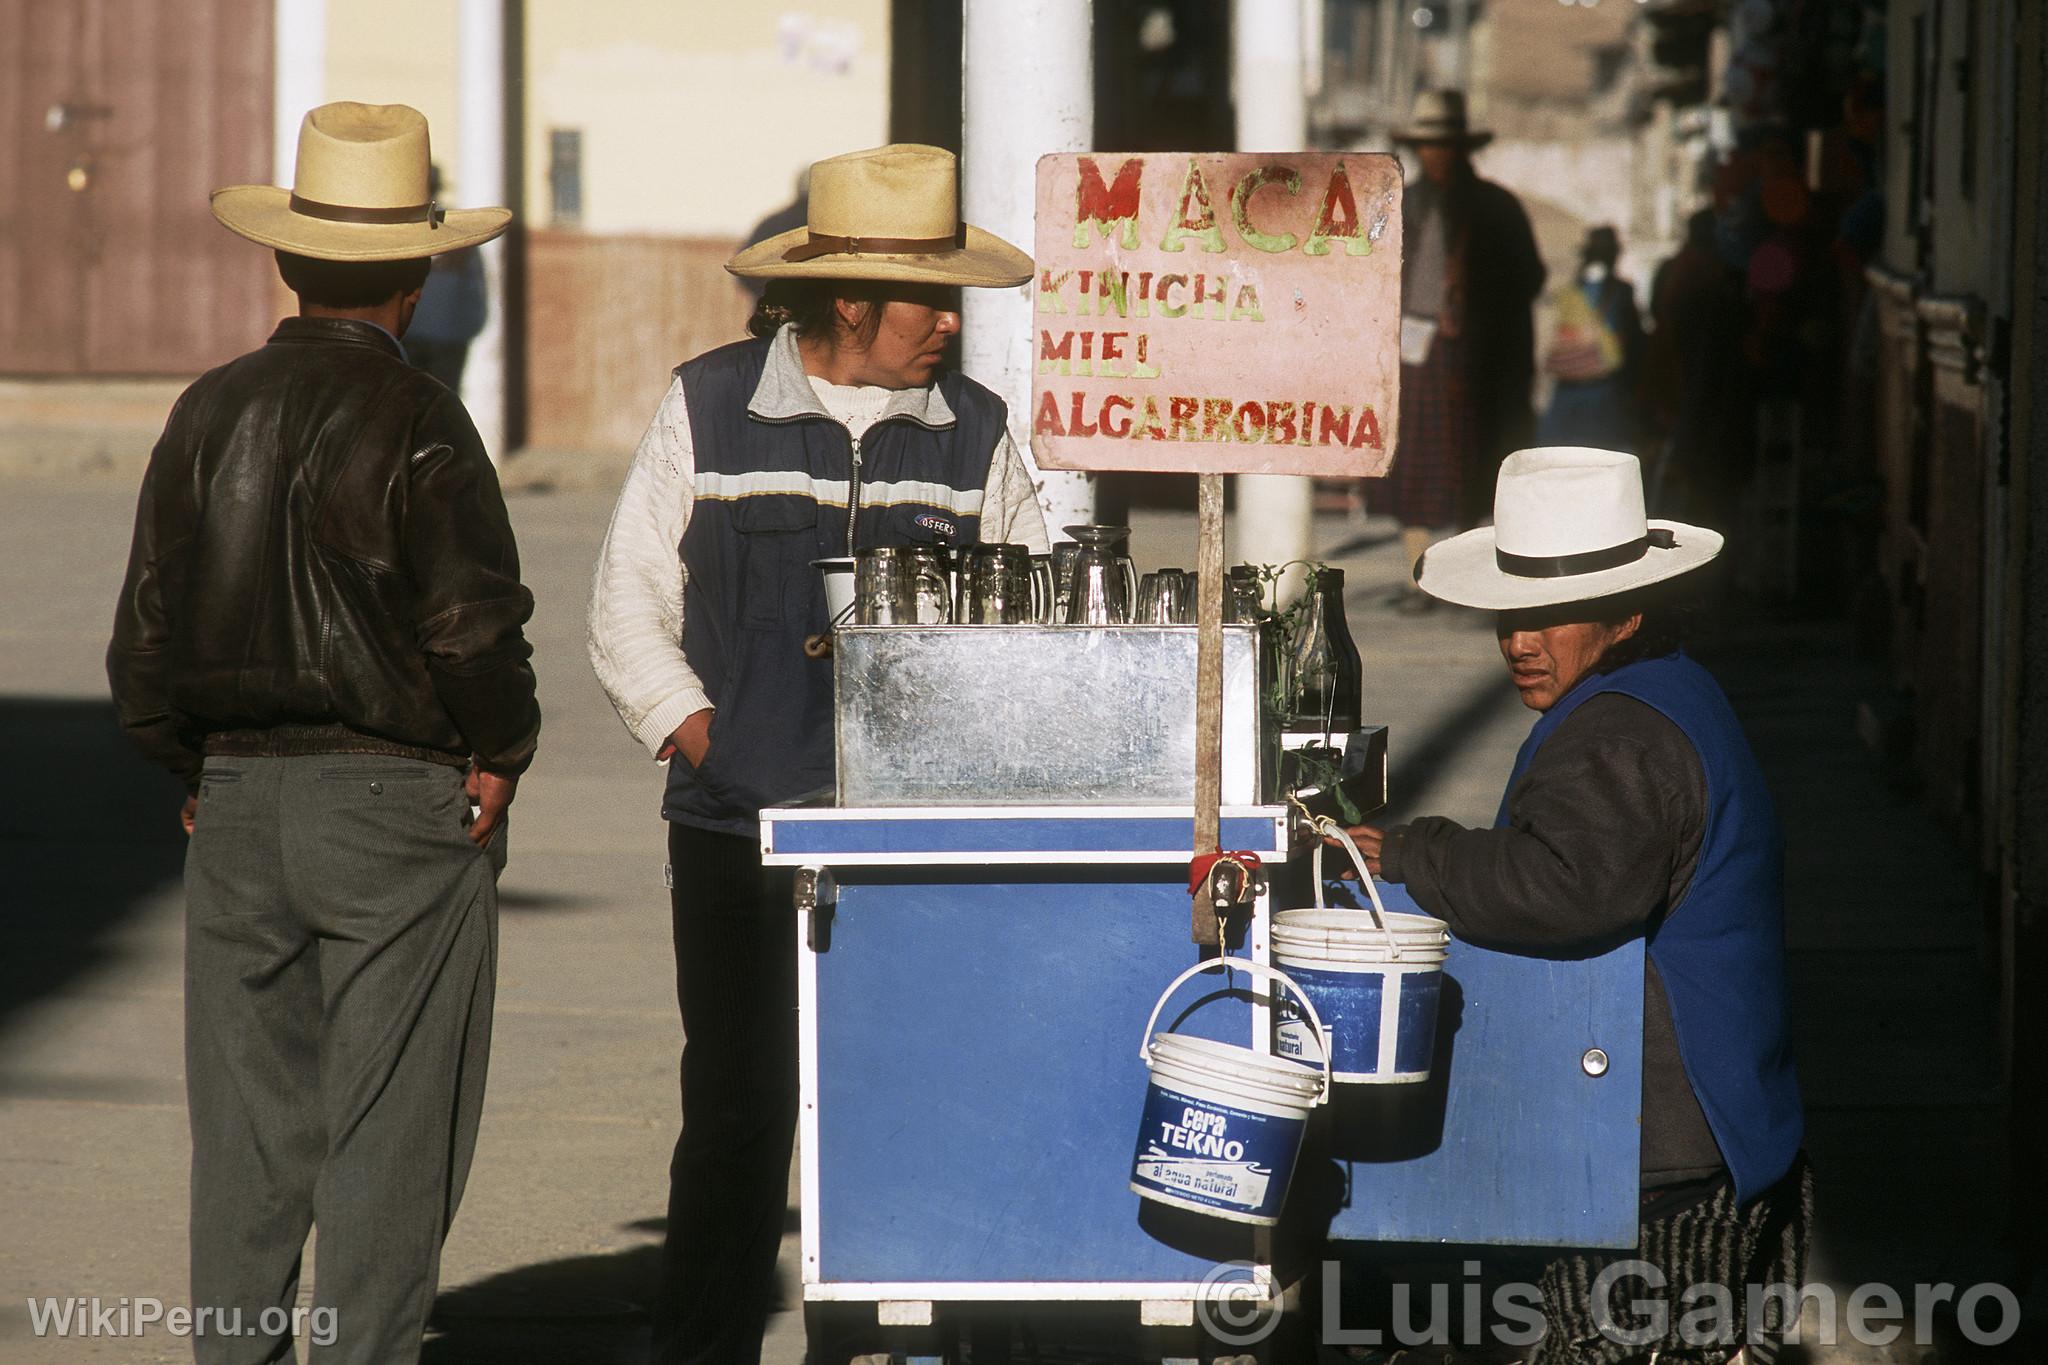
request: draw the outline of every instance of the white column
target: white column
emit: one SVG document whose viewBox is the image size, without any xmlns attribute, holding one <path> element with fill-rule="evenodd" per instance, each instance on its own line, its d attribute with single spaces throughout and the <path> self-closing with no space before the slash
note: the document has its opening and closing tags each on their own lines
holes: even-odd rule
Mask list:
<svg viewBox="0 0 2048 1365">
<path fill-rule="evenodd" d="M 273 183 L 289 187 L 294 181 L 297 134 L 305 113 L 324 102 L 327 10 L 326 0 L 275 0 L 274 12 L 273 145 Z"/>
<path fill-rule="evenodd" d="M 966 0 L 964 8 L 962 206 L 965 219 L 1029 251 L 1033 247 L 1036 161 L 1044 153 L 1089 149 L 1093 133 L 1092 41 L 1090 0 Z M 964 290 L 963 363 L 967 374 L 997 392 L 1008 404 L 1011 435 L 1029 463 L 1030 446 L 1034 288 L 1029 284 L 1013 290 L 973 289 Z M 1049 530 L 1061 540 L 1060 527 L 1094 520 L 1093 478 L 1076 473 L 1039 471 L 1031 464 Z"/>
<path fill-rule="evenodd" d="M 1308 137 L 1305 83 L 1303 0 L 1234 0 L 1232 11 L 1232 62 L 1238 150 L 1261 152 L 1298 152 L 1306 149 Z M 1313 486 L 1305 477 L 1247 475 L 1236 478 L 1235 524 L 1231 538 L 1234 557 L 1244 562 L 1278 564 L 1309 558 L 1313 551 Z"/>
<path fill-rule="evenodd" d="M 464 208 L 503 205 L 507 188 L 505 130 L 505 0 L 461 0 L 459 15 L 458 98 L 459 159 L 453 178 L 453 201 Z M 502 463 L 506 454 L 507 410 L 504 305 L 505 242 L 501 238 L 481 248 L 487 289 L 487 321 L 471 345 L 463 374 L 462 398 L 494 463 Z"/>
</svg>

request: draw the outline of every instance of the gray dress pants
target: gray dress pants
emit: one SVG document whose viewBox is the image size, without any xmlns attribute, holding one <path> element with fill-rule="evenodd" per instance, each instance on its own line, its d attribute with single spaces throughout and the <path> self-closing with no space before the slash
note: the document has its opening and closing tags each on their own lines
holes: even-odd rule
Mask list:
<svg viewBox="0 0 2048 1365">
<path fill-rule="evenodd" d="M 191 1222 L 192 1309 L 213 1314 L 193 1340 L 200 1365 L 289 1361 L 302 1248 L 310 1225 L 317 1227 L 314 1310 L 296 1325 L 321 1365 L 415 1361 L 436 1291 L 441 1245 L 463 1190 L 482 1108 L 494 997 L 497 929 L 494 859 L 465 837 L 468 806 L 459 769 L 367 754 L 207 760 L 187 863 L 186 1063 L 192 1147 Z"/>
</svg>

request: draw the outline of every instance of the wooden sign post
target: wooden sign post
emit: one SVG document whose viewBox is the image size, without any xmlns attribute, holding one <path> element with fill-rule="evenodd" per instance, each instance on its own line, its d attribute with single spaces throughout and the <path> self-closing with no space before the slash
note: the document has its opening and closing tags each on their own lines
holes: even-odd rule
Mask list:
<svg viewBox="0 0 2048 1365">
<path fill-rule="evenodd" d="M 1041 157 L 1037 171 L 1032 449 L 1042 469 L 1180 471 L 1199 475 L 1198 696 L 1194 853 L 1216 852 L 1220 819 L 1224 473 L 1359 477 L 1384 473 L 1394 448 L 1398 418 L 1401 232 L 1399 163 L 1387 154 L 1063 153 Z M 1196 941 L 1215 942 L 1218 925 L 1196 904 Z"/>
</svg>

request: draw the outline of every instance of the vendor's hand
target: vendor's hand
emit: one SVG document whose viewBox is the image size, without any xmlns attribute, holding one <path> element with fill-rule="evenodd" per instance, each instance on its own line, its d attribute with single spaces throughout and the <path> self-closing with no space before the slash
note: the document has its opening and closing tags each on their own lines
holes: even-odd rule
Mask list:
<svg viewBox="0 0 2048 1365">
<path fill-rule="evenodd" d="M 183 831 L 188 837 L 194 833 L 198 803 L 198 798 L 196 794 L 187 797 L 183 804 L 180 814 L 180 819 Z"/>
<path fill-rule="evenodd" d="M 1380 858 L 1385 836 L 1383 831 L 1373 826 L 1361 824 L 1347 828 L 1346 832 L 1356 844 L 1367 865 L 1368 870 L 1376 877 L 1382 875 Z M 1347 857 L 1341 874 L 1345 879 L 1355 878 L 1355 868 L 1351 866 Z M 1327 838 L 1326 843 L 1342 851 L 1342 844 L 1334 838 Z"/>
<path fill-rule="evenodd" d="M 465 778 L 465 789 L 469 797 L 479 808 L 475 819 L 470 823 L 467 834 L 471 841 L 480 847 L 484 846 L 503 823 L 515 795 L 518 778 L 489 772 L 472 764 Z"/>
<path fill-rule="evenodd" d="M 702 763 L 708 750 L 713 709 L 708 707 L 699 710 L 684 720 L 670 735 L 659 756 L 665 758 L 679 755 L 694 769 Z"/>
</svg>

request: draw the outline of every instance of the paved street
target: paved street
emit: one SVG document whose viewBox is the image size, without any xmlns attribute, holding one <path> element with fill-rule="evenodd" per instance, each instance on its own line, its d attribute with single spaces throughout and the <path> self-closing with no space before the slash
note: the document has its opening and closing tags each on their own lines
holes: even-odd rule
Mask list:
<svg viewBox="0 0 2048 1365">
<path fill-rule="evenodd" d="M 180 856 L 175 790 L 132 757 L 112 725 L 100 660 L 126 547 L 133 486 L 111 480 L 0 482 L 0 745 L 14 769 L 0 804 L 0 1209 L 0 1357 L 8 1361 L 172 1361 L 189 1357 L 168 1335 L 91 1342 L 35 1340 L 25 1302 L 33 1296 L 185 1299 Z M 539 609 L 532 630 L 547 717 L 540 758 L 520 790 L 505 881 L 496 1036 L 481 1150 L 447 1253 L 430 1360 L 443 1363 L 635 1360 L 660 1229 L 675 1114 L 675 1015 L 655 770 L 617 723 L 584 662 L 581 609 L 610 494 L 581 491 L 515 496 L 512 509 Z M 1755 737 L 1791 830 L 1795 1007 L 1822 1204 L 1823 1242 L 1814 1274 L 1846 1287 L 1864 1279 L 1969 1283 L 2011 1273 L 2000 1250 L 2004 1123 L 1972 885 L 1962 856 L 1892 787 L 1854 737 L 1854 703 L 1876 687 L 1838 627 L 1746 618 L 1707 646 Z M 1367 716 L 1393 725 L 1396 814 L 1434 812 L 1485 822 L 1529 719 L 1503 681 L 1488 622 L 1451 611 L 1399 617 L 1378 601 L 1399 570 L 1390 527 L 1327 518 L 1323 547 L 1350 571 L 1351 623 L 1367 662 Z M 1141 564 L 1193 562 L 1192 515 L 1144 515 L 1135 542 Z M 796 1314 L 776 1318 L 766 1358 L 783 1365 L 803 1354 Z M 1816 1361 L 1920 1360 L 1904 1343 L 1894 1353 L 1815 1350 Z"/>
</svg>

